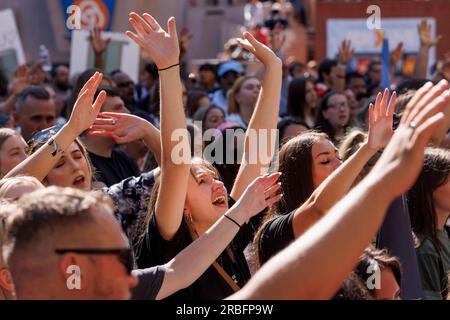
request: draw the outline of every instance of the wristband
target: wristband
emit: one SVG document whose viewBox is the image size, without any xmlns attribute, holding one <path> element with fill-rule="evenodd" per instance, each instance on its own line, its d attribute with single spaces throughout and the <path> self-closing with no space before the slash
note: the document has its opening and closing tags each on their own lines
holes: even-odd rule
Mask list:
<svg viewBox="0 0 450 320">
<path fill-rule="evenodd" d="M 240 225 L 233 219 L 225 214 L 224 213 L 224 217 L 225 217 L 229 220 L 233 222 L 235 224 L 240 228 L 241 228 L 241 225 Z"/>
<path fill-rule="evenodd" d="M 164 71 L 169 69 L 180 65 L 179 63 L 172 65 L 168 67 L 162 69 L 158 69 L 159 72 Z"/>
</svg>

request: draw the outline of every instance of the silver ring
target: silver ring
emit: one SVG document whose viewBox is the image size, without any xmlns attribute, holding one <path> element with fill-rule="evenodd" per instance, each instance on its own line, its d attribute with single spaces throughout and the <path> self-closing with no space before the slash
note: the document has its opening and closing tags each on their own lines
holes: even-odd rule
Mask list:
<svg viewBox="0 0 450 320">
<path fill-rule="evenodd" d="M 410 121 L 409 128 L 412 128 L 410 129 L 415 130 L 417 128 L 417 124 L 413 121 L 411 123 Z"/>
<path fill-rule="evenodd" d="M 116 125 L 116 119 L 112 119 L 112 125 Z"/>
</svg>

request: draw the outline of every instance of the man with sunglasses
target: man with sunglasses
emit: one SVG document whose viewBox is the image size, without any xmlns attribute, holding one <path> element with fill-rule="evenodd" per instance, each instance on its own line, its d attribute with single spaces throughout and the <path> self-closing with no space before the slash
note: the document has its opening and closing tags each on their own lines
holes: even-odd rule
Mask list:
<svg viewBox="0 0 450 320">
<path fill-rule="evenodd" d="M 88 193 L 75 189 L 51 187 L 40 191 L 24 195 L 17 204 L 17 209 L 9 214 L 6 225 L 6 237 L 3 250 L 6 263 L 11 273 L 17 298 L 22 299 L 129 299 L 131 295 L 130 290 L 138 284 L 137 277 L 131 273 L 133 260 L 129 243 L 113 214 L 112 202 L 106 195 L 94 192 Z"/>
</svg>

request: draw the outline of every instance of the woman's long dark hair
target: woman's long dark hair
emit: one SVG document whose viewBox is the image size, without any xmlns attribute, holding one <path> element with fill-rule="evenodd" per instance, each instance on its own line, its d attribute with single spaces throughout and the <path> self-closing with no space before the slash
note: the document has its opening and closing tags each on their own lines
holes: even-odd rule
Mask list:
<svg viewBox="0 0 450 320">
<path fill-rule="evenodd" d="M 284 144 L 279 153 L 279 170 L 282 174 L 280 178 L 281 188 L 281 193 L 283 193 L 283 198 L 274 206 L 275 210 L 278 214 L 286 214 L 297 208 L 302 204 L 310 197 L 314 190 L 313 179 L 312 174 L 313 170 L 312 147 L 316 142 L 322 139 L 327 139 L 326 134 L 315 132 L 305 132 L 290 140 Z"/>
<path fill-rule="evenodd" d="M 287 115 L 298 118 L 305 119 L 305 110 L 307 109 L 306 94 L 306 85 L 309 81 L 313 84 L 312 80 L 303 77 L 295 78 L 290 82 L 288 92 L 287 111 Z"/>
<path fill-rule="evenodd" d="M 427 148 L 425 152 L 425 157 L 421 173 L 413 186 L 407 194 L 410 217 L 413 231 L 420 238 L 430 238 L 435 244 L 440 245 L 437 236 L 437 216 L 433 196 L 435 190 L 446 183 L 449 179 L 450 165 L 450 150 L 434 148 Z"/>
<path fill-rule="evenodd" d="M 313 178 L 313 169 L 312 148 L 315 143 L 322 139 L 328 139 L 327 134 L 310 131 L 307 131 L 290 140 L 284 144 L 279 153 L 279 170 L 282 174 L 280 178 L 281 187 L 280 192 L 284 195 L 281 200 L 270 208 L 254 239 L 254 244 L 257 252 L 256 257 L 257 261 L 261 262 L 259 258 L 260 243 L 264 228 L 269 221 L 280 215 L 287 214 L 299 207 L 311 196 L 314 191 Z"/>
</svg>

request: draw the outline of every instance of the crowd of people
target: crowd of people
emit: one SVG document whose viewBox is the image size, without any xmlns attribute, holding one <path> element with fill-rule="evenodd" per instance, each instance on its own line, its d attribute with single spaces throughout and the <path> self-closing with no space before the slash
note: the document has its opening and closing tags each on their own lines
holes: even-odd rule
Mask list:
<svg viewBox="0 0 450 320">
<path fill-rule="evenodd" d="M 90 34 L 96 67 L 78 75 L 71 86 L 67 64 L 55 64 L 51 72 L 43 72 L 41 62 L 16 68 L 11 82 L 1 83 L 0 176 L 0 299 L 133 299 L 137 300 L 274 299 L 330 299 L 343 300 L 450 299 L 450 88 L 450 60 L 442 60 L 427 79 L 428 51 L 439 42 L 431 37 L 426 21 L 418 26 L 421 48 L 413 79 L 400 78 L 388 88 L 381 87 L 381 60 L 372 60 L 365 75 L 347 69 L 353 53 L 350 41 L 343 42 L 336 60 L 326 59 L 317 66 L 288 60 L 273 41 L 263 41 L 253 31 L 259 12 L 248 8 L 250 30 L 234 41 L 232 52 L 238 47 L 244 54 L 216 65 L 200 65 L 197 76 L 187 75 L 185 59 L 189 38 L 187 30 L 178 33 L 174 17 L 164 27 L 149 14 L 129 13 L 131 30 L 125 33 L 152 59 L 143 69 L 139 84 L 121 70 L 104 73 L 102 56 L 109 44 L 97 29 Z M 270 38 L 280 36 L 284 27 L 282 19 L 274 19 Z M 247 71 L 246 57 L 252 56 L 261 65 L 256 72 Z M 391 55 L 393 66 L 401 55 L 401 43 Z"/>
</svg>

